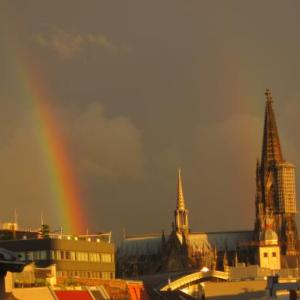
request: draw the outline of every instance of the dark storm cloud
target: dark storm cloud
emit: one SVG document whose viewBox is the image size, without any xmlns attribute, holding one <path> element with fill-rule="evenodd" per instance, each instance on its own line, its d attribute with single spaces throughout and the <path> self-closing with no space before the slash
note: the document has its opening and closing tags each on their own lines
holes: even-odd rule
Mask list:
<svg viewBox="0 0 300 300">
<path fill-rule="evenodd" d="M 1 35 L 0 60 L 0 109 L 2 199 L 10 199 L 2 213 L 2 219 L 8 218 L 15 205 L 23 208 L 23 203 L 35 203 L 33 211 L 27 213 L 25 223 L 32 225 L 43 206 L 50 206 L 44 192 L 48 185 L 43 178 L 43 164 L 31 159 L 39 154 L 29 122 L 20 85 L 12 73 L 10 66 L 14 64 L 10 49 L 26 50 L 32 54 L 54 97 L 48 101 L 61 117 L 60 127 L 68 139 L 75 168 L 85 190 L 85 199 L 91 230 L 111 229 L 117 234 L 124 226 L 130 232 L 158 231 L 170 228 L 176 196 L 176 169 L 182 167 L 185 194 L 193 230 L 212 230 L 253 228 L 255 160 L 260 156 L 264 110 L 264 88 L 271 87 L 285 160 L 299 164 L 300 143 L 298 135 L 300 82 L 300 51 L 298 2 L 262 1 L 243 2 L 239 1 L 105 1 L 75 1 L 43 2 L 31 0 L 24 2 L 6 2 L 0 11 Z M 13 182 L 19 182 L 21 189 L 10 189 Z M 48 221 L 55 226 L 56 220 L 53 214 Z M 299 189 L 300 178 L 298 174 L 296 183 Z M 40 186 L 35 188 L 35 177 Z"/>
</svg>

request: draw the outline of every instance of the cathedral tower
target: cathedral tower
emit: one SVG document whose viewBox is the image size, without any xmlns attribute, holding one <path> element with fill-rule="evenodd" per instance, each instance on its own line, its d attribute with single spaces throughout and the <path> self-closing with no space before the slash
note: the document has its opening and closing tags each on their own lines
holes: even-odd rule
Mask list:
<svg viewBox="0 0 300 300">
<path fill-rule="evenodd" d="M 275 116 L 272 105 L 272 99 L 270 91 L 267 89 L 265 93 L 266 97 L 266 104 L 261 162 L 257 161 L 256 176 L 256 209 L 255 236 L 258 241 L 260 233 L 265 231 L 266 219 L 269 213 L 273 215 L 274 220 L 272 229 L 277 233 L 282 254 L 295 255 L 298 250 L 298 238 L 297 229 L 295 221 L 296 205 L 295 180 L 295 168 L 293 164 L 284 161 L 281 149 L 280 141 L 276 123 Z"/>
<path fill-rule="evenodd" d="M 178 173 L 177 194 L 177 204 L 175 212 L 174 210 L 175 220 L 175 229 L 177 233 L 184 234 L 188 234 L 189 232 L 188 215 L 188 211 L 185 206 L 185 202 L 184 198 L 182 181 L 181 174 L 181 169 L 178 169 Z"/>
</svg>

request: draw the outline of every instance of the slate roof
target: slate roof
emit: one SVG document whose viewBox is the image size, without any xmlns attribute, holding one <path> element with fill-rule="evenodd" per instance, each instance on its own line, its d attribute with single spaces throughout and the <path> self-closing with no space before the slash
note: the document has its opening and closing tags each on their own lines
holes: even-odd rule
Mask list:
<svg viewBox="0 0 300 300">
<path fill-rule="evenodd" d="M 229 252 L 235 250 L 240 242 L 250 242 L 253 238 L 253 230 L 245 230 L 243 231 L 212 232 L 204 233 L 206 232 L 194 233 L 189 234 L 189 240 L 193 249 L 196 251 L 209 251 L 216 247 L 218 251 L 224 251 L 226 247 Z M 150 235 L 139 235 L 126 237 L 123 241 L 121 246 L 118 249 L 118 256 L 131 256 L 152 255 L 159 254 L 161 250 L 161 234 L 152 234 Z M 169 238 L 166 236 L 166 240 Z"/>
<path fill-rule="evenodd" d="M 159 234 L 155 234 L 151 235 L 142 235 L 136 236 L 126 237 L 122 243 L 122 244 L 118 249 L 118 255 L 121 256 L 133 256 L 150 255 L 154 255 L 160 253 L 161 249 L 161 235 Z"/>
</svg>

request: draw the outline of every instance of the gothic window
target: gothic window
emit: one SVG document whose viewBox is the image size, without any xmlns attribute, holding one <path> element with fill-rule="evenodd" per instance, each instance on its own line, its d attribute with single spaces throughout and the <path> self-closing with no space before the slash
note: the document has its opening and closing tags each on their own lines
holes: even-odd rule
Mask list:
<svg viewBox="0 0 300 300">
<path fill-rule="evenodd" d="M 273 184 L 270 187 L 269 192 L 268 190 L 267 201 L 267 206 L 271 208 L 274 208 L 275 200 L 275 190 Z"/>
<path fill-rule="evenodd" d="M 181 216 L 182 216 L 182 225 L 186 225 L 185 220 L 185 213 L 183 212 Z"/>
</svg>

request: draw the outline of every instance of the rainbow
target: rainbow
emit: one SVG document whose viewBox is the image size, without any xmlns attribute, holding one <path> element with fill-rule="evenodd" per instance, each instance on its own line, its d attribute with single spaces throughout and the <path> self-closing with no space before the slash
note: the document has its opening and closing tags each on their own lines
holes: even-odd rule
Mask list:
<svg viewBox="0 0 300 300">
<path fill-rule="evenodd" d="M 57 214 L 59 222 L 65 233 L 72 234 L 77 234 L 84 233 L 87 228 L 80 185 L 73 170 L 71 157 L 67 150 L 67 140 L 62 134 L 59 128 L 59 121 L 54 112 L 53 108 L 49 105 L 51 97 L 50 93 L 46 86 L 41 74 L 37 73 L 37 69 L 34 64 L 32 59 L 29 60 L 23 56 L 21 67 L 18 72 L 22 90 L 29 104 L 31 113 L 31 118 L 36 128 L 37 136 L 37 141 L 39 145 L 45 165 L 48 178 L 49 189 L 51 192 L 51 199 L 53 199 L 53 211 Z"/>
</svg>

